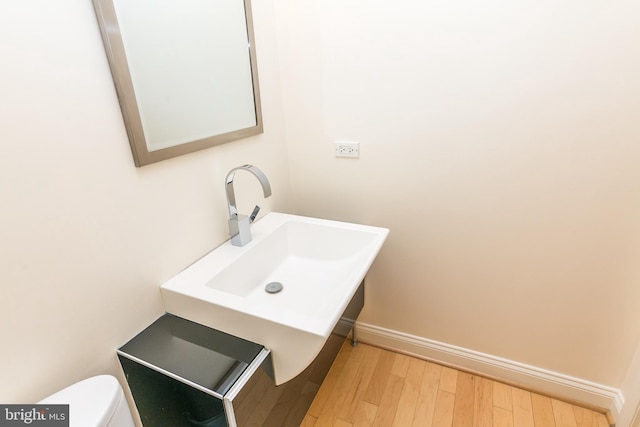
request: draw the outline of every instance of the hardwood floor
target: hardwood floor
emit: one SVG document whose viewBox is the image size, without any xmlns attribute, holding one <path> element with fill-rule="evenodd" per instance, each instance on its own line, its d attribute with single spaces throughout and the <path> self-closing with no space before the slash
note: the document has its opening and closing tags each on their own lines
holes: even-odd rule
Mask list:
<svg viewBox="0 0 640 427">
<path fill-rule="evenodd" d="M 302 427 L 350 427 L 354 426 L 405 427 L 415 426 L 426 427 L 602 427 L 608 426 L 605 415 L 531 392 L 422 360 L 360 343 L 356 348 L 345 343 L 331 368 L 302 423 Z"/>
</svg>

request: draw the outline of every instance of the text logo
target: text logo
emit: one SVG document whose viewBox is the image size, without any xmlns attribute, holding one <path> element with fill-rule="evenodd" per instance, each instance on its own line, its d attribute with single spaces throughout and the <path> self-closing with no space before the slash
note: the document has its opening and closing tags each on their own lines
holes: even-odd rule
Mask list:
<svg viewBox="0 0 640 427">
<path fill-rule="evenodd" d="M 0 405 L 0 427 L 32 426 L 39 427 L 69 427 L 69 404 L 37 404 L 35 405 Z"/>
</svg>

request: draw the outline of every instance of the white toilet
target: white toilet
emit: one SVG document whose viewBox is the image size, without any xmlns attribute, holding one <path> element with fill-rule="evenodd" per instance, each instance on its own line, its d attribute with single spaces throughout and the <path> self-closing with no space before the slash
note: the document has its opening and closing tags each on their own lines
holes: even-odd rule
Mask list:
<svg viewBox="0 0 640 427">
<path fill-rule="evenodd" d="M 70 427 L 135 427 L 132 416 L 122 389 L 116 378 L 109 375 L 100 375 L 83 380 L 55 393 L 39 402 L 39 404 L 70 404 L 69 415 Z"/>
</svg>

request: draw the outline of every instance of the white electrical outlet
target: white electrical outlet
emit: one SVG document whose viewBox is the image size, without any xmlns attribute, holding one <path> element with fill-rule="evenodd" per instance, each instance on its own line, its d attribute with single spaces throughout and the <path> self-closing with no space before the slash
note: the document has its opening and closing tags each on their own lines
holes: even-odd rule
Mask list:
<svg viewBox="0 0 640 427">
<path fill-rule="evenodd" d="M 359 142 L 337 141 L 335 144 L 335 149 L 336 157 L 340 157 L 359 158 Z"/>
</svg>

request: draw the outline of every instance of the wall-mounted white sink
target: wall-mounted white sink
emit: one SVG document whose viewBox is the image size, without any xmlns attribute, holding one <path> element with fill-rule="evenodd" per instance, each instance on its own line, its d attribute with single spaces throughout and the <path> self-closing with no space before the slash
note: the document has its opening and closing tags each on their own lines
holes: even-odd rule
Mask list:
<svg viewBox="0 0 640 427">
<path fill-rule="evenodd" d="M 271 212 L 252 226 L 253 241 L 242 247 L 232 246 L 229 240 L 161 286 L 161 290 L 166 310 L 173 314 L 263 345 L 272 351 L 276 384 L 281 384 L 293 378 L 308 366 L 322 348 L 373 262 L 388 234 L 388 229 Z M 284 288 L 276 293 L 265 292 L 265 285 L 278 281 Z"/>
</svg>

